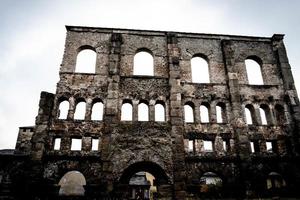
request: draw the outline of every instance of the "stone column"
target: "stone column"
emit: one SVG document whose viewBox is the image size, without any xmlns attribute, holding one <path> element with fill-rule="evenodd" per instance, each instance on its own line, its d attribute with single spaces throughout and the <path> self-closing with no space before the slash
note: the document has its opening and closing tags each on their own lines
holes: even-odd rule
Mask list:
<svg viewBox="0 0 300 200">
<path fill-rule="evenodd" d="M 255 104 L 253 105 L 254 107 L 254 118 L 253 116 L 252 121 L 253 125 L 262 125 L 262 121 L 260 113 L 260 109 L 259 105 Z"/>
<path fill-rule="evenodd" d="M 73 120 L 74 118 L 75 108 L 76 110 L 75 106 L 76 108 L 75 101 L 74 97 L 70 97 L 69 100 L 69 108 L 67 118 L 69 120 Z"/>
<path fill-rule="evenodd" d="M 275 119 L 274 110 L 273 106 L 270 106 L 269 109 L 267 116 L 268 117 L 267 122 L 268 120 L 268 125 L 275 125 L 276 124 Z"/>
<path fill-rule="evenodd" d="M 248 130 L 247 129 L 246 122 L 244 121 L 242 104 L 241 104 L 239 91 L 240 91 L 238 75 L 238 70 L 235 64 L 234 51 L 232 44 L 232 41 L 228 40 L 222 40 L 222 46 L 223 54 L 227 71 L 228 83 L 228 87 L 231 99 L 231 115 L 229 120 L 230 124 L 232 124 L 234 132 L 235 142 L 236 148 L 241 158 L 247 159 L 249 156 L 249 141 L 247 135 Z"/>
<path fill-rule="evenodd" d="M 155 121 L 155 102 L 152 100 L 150 100 L 149 105 L 149 121 Z"/>
<path fill-rule="evenodd" d="M 61 152 L 66 153 L 70 151 L 71 151 L 71 138 L 68 136 L 62 136 L 61 141 L 60 150 Z"/>
<path fill-rule="evenodd" d="M 105 109 L 103 119 L 104 124 L 105 122 L 105 127 L 103 135 L 101 142 L 101 154 L 103 161 L 103 169 L 102 184 L 106 186 L 104 190 L 108 193 L 113 190 L 112 165 L 110 161 L 110 145 L 112 141 L 112 136 L 111 136 L 114 132 L 118 130 L 117 128 L 119 121 L 119 85 L 120 77 L 119 73 L 120 69 L 120 55 L 121 51 L 122 37 L 120 33 L 112 33 L 111 38 L 110 51 L 109 55 L 108 78 L 108 90 L 106 101 Z"/>
<path fill-rule="evenodd" d="M 209 122 L 212 123 L 217 123 L 216 106 L 215 102 L 213 102 L 210 104 L 210 108 L 208 108 L 209 110 Z"/>
<path fill-rule="evenodd" d="M 235 62 L 235 51 L 232 40 L 222 40 L 221 45 L 222 43 L 222 49 L 224 62 L 226 68 L 227 74 L 228 84 L 228 88 L 231 101 L 230 119 L 227 119 L 232 126 L 234 133 L 233 132 L 234 138 L 234 148 L 240 161 L 237 166 L 240 172 L 240 175 L 236 177 L 236 187 L 240 187 L 235 189 L 238 191 L 243 191 L 247 190 L 249 184 L 246 179 L 248 172 L 248 168 L 251 163 L 249 152 L 250 147 L 249 140 L 247 134 L 248 130 L 246 124 L 244 120 L 242 107 L 240 99 L 239 75 L 239 71 Z M 245 195 L 244 193 L 239 195 Z"/>
<path fill-rule="evenodd" d="M 91 120 L 92 110 L 92 105 L 93 107 L 92 103 L 92 99 L 89 98 L 86 103 L 86 109 L 85 116 L 85 120 Z"/>
<path fill-rule="evenodd" d="M 193 113 L 194 115 L 194 123 L 201 123 L 200 113 L 200 109 L 199 105 L 195 105 L 194 109 L 193 107 L 194 111 Z"/>
<path fill-rule="evenodd" d="M 132 116 L 132 121 L 138 121 L 138 107 L 139 101 L 137 100 L 133 100 L 132 103 L 132 113 L 133 111 Z"/>
<path fill-rule="evenodd" d="M 184 137 L 183 139 L 184 129 L 183 118 L 181 98 L 181 88 L 180 84 L 181 78 L 181 72 L 179 63 L 180 51 L 177 44 L 177 38 L 175 34 L 169 33 L 167 37 L 168 47 L 169 78 L 170 92 L 170 122 L 172 127 L 171 132 L 173 140 L 173 144 L 172 148 L 173 156 L 172 155 L 173 163 L 173 171 L 174 187 L 174 191 L 175 199 L 185 199 L 185 169 L 185 165 L 184 158 L 185 160 L 184 145 Z"/>
<path fill-rule="evenodd" d="M 82 140 L 82 151 L 87 152 L 91 151 L 92 143 L 92 138 L 90 137 L 83 137 Z"/>
<path fill-rule="evenodd" d="M 45 189 L 43 184 L 43 172 L 44 168 L 43 158 L 47 141 L 53 138 L 49 138 L 49 126 L 51 118 L 51 114 L 53 110 L 55 95 L 50 93 L 45 92 L 41 92 L 40 98 L 38 115 L 36 119 L 34 131 L 31 141 L 32 145 L 31 151 L 30 160 L 28 160 L 28 164 L 30 164 L 30 168 L 25 169 L 24 174 L 26 178 L 26 191 L 23 195 L 25 199 L 31 198 L 30 195 L 37 194 L 37 191 L 42 191 Z"/>
<path fill-rule="evenodd" d="M 51 118 L 51 114 L 53 109 L 54 101 L 54 94 L 49 93 L 45 92 L 42 92 L 40 97 L 39 108 L 38 116 L 36 118 L 36 125 L 34 129 L 34 131 L 31 142 L 32 142 L 32 147 L 31 158 L 34 160 L 38 160 L 38 161 L 42 159 L 44 150 L 45 148 L 45 143 L 48 136 L 48 131 L 49 127 L 48 125 Z"/>
</svg>

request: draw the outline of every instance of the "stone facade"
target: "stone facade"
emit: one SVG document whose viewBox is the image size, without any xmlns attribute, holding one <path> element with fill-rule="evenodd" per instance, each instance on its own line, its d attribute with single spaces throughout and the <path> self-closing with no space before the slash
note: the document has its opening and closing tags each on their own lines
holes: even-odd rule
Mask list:
<svg viewBox="0 0 300 200">
<path fill-rule="evenodd" d="M 283 35 L 274 34 L 272 38 L 154 31 L 66 26 L 67 34 L 63 59 L 60 70 L 60 77 L 55 94 L 42 92 L 35 127 L 21 127 L 15 150 L 2 151 L 0 155 L 0 199 L 126 199 L 130 197 L 129 180 L 136 173 L 142 171 L 149 172 L 154 176 L 158 199 L 184 199 L 221 198 L 249 199 L 279 197 L 284 198 L 299 198 L 300 173 L 299 162 L 300 107 L 283 40 Z M 141 50 L 153 55 L 154 76 L 142 76 L 134 75 L 134 57 Z M 95 73 L 75 73 L 77 53 L 86 49 L 93 50 L 96 54 L 96 62 Z M 204 58 L 208 62 L 209 83 L 194 83 L 192 79 L 191 61 L 196 56 Z M 264 85 L 249 85 L 244 60 L 251 58 L 260 64 Z M 80 180 L 81 186 L 70 195 L 60 195 L 66 182 L 65 174 L 73 171 L 81 174 Z M 104 110 L 102 120 L 91 120 L 93 105 L 98 102 L 103 103 Z M 149 121 L 138 121 L 138 107 L 140 103 L 145 103 L 149 109 Z M 130 103 L 132 107 L 132 120 L 121 121 L 123 103 Z M 85 101 L 86 109 L 84 120 L 74 119 L 76 105 Z M 158 103 L 164 106 L 165 114 L 165 121 L 155 121 L 155 107 Z M 59 106 L 64 101 L 70 103 L 66 119 L 59 119 Z M 203 123 L 200 116 L 200 105 L 205 105 L 209 113 L 209 122 Z M 194 122 L 185 122 L 185 105 L 189 105 L 193 110 Z M 81 151 L 71 151 L 71 139 L 81 139 Z M 249 109 L 252 116 L 253 124 L 247 124 L 245 109 Z M 259 111 L 260 107 L 266 112 L 267 124 L 263 124 Z M 217 120 L 217 104 L 222 108 L 222 123 Z M 91 149 L 93 139 L 99 142 L 96 150 Z M 209 142 L 213 149 L 206 150 L 205 142 Z M 54 148 L 56 139 L 60 141 L 59 149 Z M 268 150 L 267 141 L 273 148 Z"/>
</svg>

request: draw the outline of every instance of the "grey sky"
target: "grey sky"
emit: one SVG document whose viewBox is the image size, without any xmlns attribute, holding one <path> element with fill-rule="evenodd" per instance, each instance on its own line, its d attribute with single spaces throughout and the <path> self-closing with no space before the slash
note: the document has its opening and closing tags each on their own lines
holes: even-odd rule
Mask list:
<svg viewBox="0 0 300 200">
<path fill-rule="evenodd" d="M 111 0 L 107 1 L 101 0 L 96 1 L 88 0 L 65 0 L 37 1 L 0 0 L 0 42 L 2 47 L 0 53 L 0 89 L 1 93 L 0 104 L 0 149 L 7 148 L 14 148 L 19 126 L 34 125 L 34 121 L 37 114 L 39 97 L 41 90 L 55 92 L 55 87 L 58 80 L 58 72 L 63 54 L 65 34 L 65 25 L 73 25 L 140 29 L 161 30 L 240 35 L 271 36 L 275 33 L 281 33 L 286 34 L 285 41 L 297 88 L 300 89 L 300 82 L 299 78 L 300 70 L 300 60 L 299 56 L 300 44 L 300 11 L 300 1 L 294 0 L 285 1 L 279 0 L 253 0 L 249 1 L 241 0 L 152 0 Z"/>
</svg>

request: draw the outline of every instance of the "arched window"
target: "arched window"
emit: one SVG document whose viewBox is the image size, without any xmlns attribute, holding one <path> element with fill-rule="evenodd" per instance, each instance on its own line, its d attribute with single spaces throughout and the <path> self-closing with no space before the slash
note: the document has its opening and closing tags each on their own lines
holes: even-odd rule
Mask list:
<svg viewBox="0 0 300 200">
<path fill-rule="evenodd" d="M 76 106 L 75 110 L 74 119 L 83 120 L 85 119 L 86 103 L 84 102 L 79 102 Z"/>
<path fill-rule="evenodd" d="M 62 101 L 59 105 L 59 114 L 58 118 L 61 119 L 67 119 L 68 112 L 69 108 L 69 102 L 66 100 Z"/>
<path fill-rule="evenodd" d="M 201 191 L 202 193 L 211 192 L 215 192 L 222 187 L 222 179 L 215 174 L 216 173 L 211 172 L 207 172 L 203 174 L 203 175 L 200 179 Z"/>
<path fill-rule="evenodd" d="M 261 69 L 261 67 L 259 63 L 252 59 L 246 59 L 245 61 L 246 69 L 248 80 L 248 84 L 255 85 L 263 85 L 263 79 Z"/>
<path fill-rule="evenodd" d="M 252 123 L 257 122 L 253 120 L 255 120 L 255 114 L 254 107 L 251 105 L 249 104 L 245 106 L 245 113 L 246 123 L 249 125 L 254 124 Z"/>
<path fill-rule="evenodd" d="M 94 120 L 102 120 L 103 118 L 103 103 L 101 102 L 97 102 L 93 104 L 92 111 L 91 119 Z"/>
<path fill-rule="evenodd" d="M 78 53 L 76 63 L 76 68 L 75 72 L 84 73 L 95 73 L 96 63 L 96 52 L 90 49 L 85 49 L 83 50 L 82 50 Z"/>
<path fill-rule="evenodd" d="M 163 104 L 161 103 L 157 103 L 155 106 L 155 121 L 165 121 L 165 109 Z"/>
<path fill-rule="evenodd" d="M 226 115 L 225 104 L 221 103 L 218 103 L 216 106 L 216 117 L 217 123 L 225 123 L 226 121 Z"/>
<path fill-rule="evenodd" d="M 247 124 L 253 124 L 251 113 L 250 109 L 246 107 L 245 109 L 246 121 Z"/>
<path fill-rule="evenodd" d="M 203 103 L 200 107 L 200 117 L 201 123 L 209 123 L 209 112 L 208 105 L 204 104 Z"/>
<path fill-rule="evenodd" d="M 282 106 L 278 104 L 276 105 L 275 106 L 275 113 L 276 121 L 278 125 L 283 125 L 285 122 L 285 117 L 284 112 L 285 114 L 284 110 L 283 106 Z"/>
<path fill-rule="evenodd" d="M 141 51 L 137 53 L 136 53 L 134 57 L 134 63 L 133 74 L 136 75 L 145 75 L 152 76 L 154 75 L 154 71 L 153 56 L 149 53 L 145 51 Z"/>
<path fill-rule="evenodd" d="M 149 121 L 149 109 L 147 104 L 145 103 L 140 103 L 138 106 L 138 121 Z"/>
<path fill-rule="evenodd" d="M 194 121 L 194 111 L 192 105 L 193 104 L 188 104 L 184 105 L 184 110 L 185 122 L 188 123 L 193 123 Z"/>
<path fill-rule="evenodd" d="M 84 196 L 85 191 L 83 186 L 86 185 L 86 181 L 84 176 L 80 172 L 76 171 L 69 171 L 71 172 L 67 172 L 60 180 L 58 185 L 60 186 L 59 195 L 62 196 Z"/>
<path fill-rule="evenodd" d="M 275 172 L 271 172 L 271 174 L 270 172 L 267 178 L 267 189 L 278 189 L 286 186 L 286 182 L 285 181 L 279 173 Z"/>
<path fill-rule="evenodd" d="M 192 82 L 197 83 L 208 83 L 210 82 L 209 73 L 209 69 L 207 61 L 201 57 L 197 56 L 198 57 L 193 57 L 191 60 L 191 66 Z"/>
<path fill-rule="evenodd" d="M 132 121 L 132 106 L 131 102 L 127 101 L 124 101 L 122 105 L 121 112 L 121 120 L 124 121 Z"/>
<path fill-rule="evenodd" d="M 261 120 L 262 125 L 267 125 L 267 120 L 265 110 L 261 108 L 259 108 L 259 109 Z"/>
<path fill-rule="evenodd" d="M 259 109 L 260 113 L 261 121 L 262 125 L 266 125 L 271 123 L 270 108 L 269 109 L 268 105 L 264 104 L 262 104 Z"/>
</svg>

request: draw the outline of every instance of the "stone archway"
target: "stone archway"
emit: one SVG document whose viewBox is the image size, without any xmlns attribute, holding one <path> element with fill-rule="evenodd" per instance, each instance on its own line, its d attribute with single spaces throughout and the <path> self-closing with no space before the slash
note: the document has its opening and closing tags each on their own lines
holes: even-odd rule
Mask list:
<svg viewBox="0 0 300 200">
<path fill-rule="evenodd" d="M 167 199 L 172 199 L 172 185 L 169 178 L 163 169 L 157 164 L 152 162 L 144 161 L 142 162 L 138 162 L 131 165 L 125 169 L 124 170 L 121 176 L 115 186 L 115 194 L 120 197 L 125 198 L 132 199 L 136 199 L 131 195 L 132 190 L 132 186 L 129 184 L 133 177 L 140 172 L 146 172 L 151 174 L 154 178 L 153 185 L 156 187 L 157 191 L 157 196 L 156 196 L 159 200 L 160 198 Z M 144 198 L 145 200 L 149 198 Z"/>
</svg>

